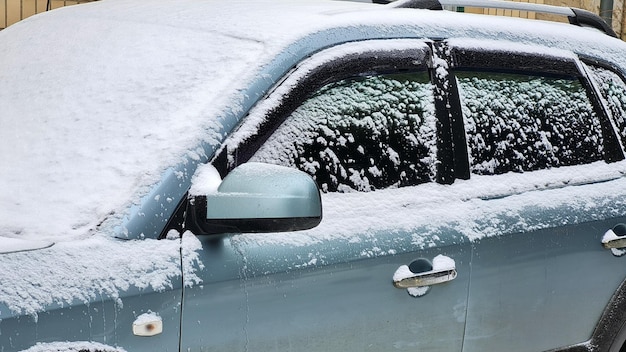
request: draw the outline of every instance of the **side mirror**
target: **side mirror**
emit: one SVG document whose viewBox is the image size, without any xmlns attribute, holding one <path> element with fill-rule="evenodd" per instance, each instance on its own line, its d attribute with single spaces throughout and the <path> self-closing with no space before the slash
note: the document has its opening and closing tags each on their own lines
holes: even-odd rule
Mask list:
<svg viewBox="0 0 626 352">
<path fill-rule="evenodd" d="M 310 229 L 318 225 L 323 217 L 319 190 L 314 180 L 307 174 L 298 170 L 281 166 L 252 162 L 241 165 L 230 172 L 214 191 L 203 194 L 190 196 L 187 212 L 186 227 L 200 234 L 280 232 Z"/>
</svg>

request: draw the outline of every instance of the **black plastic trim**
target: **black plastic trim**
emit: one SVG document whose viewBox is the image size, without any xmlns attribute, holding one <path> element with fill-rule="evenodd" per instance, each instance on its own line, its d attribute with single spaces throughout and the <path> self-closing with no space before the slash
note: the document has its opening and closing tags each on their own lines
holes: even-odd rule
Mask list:
<svg viewBox="0 0 626 352">
<path fill-rule="evenodd" d="M 502 50 L 476 50 L 465 48 L 453 48 L 451 50 L 451 71 L 467 69 L 478 70 L 496 70 L 500 72 L 522 73 L 526 74 L 533 73 L 567 77 L 577 77 L 583 85 L 588 95 L 600 122 L 604 145 L 603 149 L 604 161 L 609 162 L 621 161 L 625 158 L 620 142 L 607 113 L 603 108 L 598 94 L 594 89 L 587 76 L 581 72 L 575 59 L 547 56 L 525 53 L 513 53 Z M 451 111 L 454 112 L 454 108 L 451 104 Z"/>
<path fill-rule="evenodd" d="M 610 25 L 601 17 L 589 11 L 577 8 L 568 8 L 575 14 L 572 16 L 567 16 L 570 24 L 585 27 L 592 27 L 597 29 L 610 36 L 617 38 L 617 35 Z M 390 3 L 388 6 L 396 8 L 408 8 L 434 10 L 443 10 L 443 6 L 439 0 L 398 0 Z M 453 6 L 469 7 L 473 7 L 478 5 L 472 5 L 471 1 L 466 4 L 462 2 L 457 3 Z M 533 10 L 531 5 L 528 11 L 532 11 L 540 13 L 547 12 L 537 7 Z M 374 3 L 388 3 L 391 1 L 383 0 L 373 0 Z M 497 8 L 505 9 L 508 8 L 499 2 Z M 490 8 L 486 6 L 480 6 L 478 7 Z"/>
<path fill-rule="evenodd" d="M 374 50 L 356 54 L 350 54 L 320 66 L 312 71 L 285 95 L 282 101 L 268 115 L 258 128 L 258 134 L 244 141 L 233 150 L 223 149 L 215 158 L 213 163 L 223 177 L 234 168 L 248 161 L 295 109 L 318 89 L 329 83 L 348 78 L 376 74 L 423 71 L 428 70 L 428 61 L 429 51 L 418 47 L 410 49 L 389 51 L 383 50 Z M 235 158 L 229 159 L 226 155 L 231 155 Z"/>
<path fill-rule="evenodd" d="M 390 6 L 396 8 L 409 8 L 418 9 L 439 10 L 443 10 L 442 4 L 437 0 L 400 0 L 391 3 Z"/>
<path fill-rule="evenodd" d="M 435 98 L 435 108 L 438 125 L 437 131 L 438 141 L 438 160 L 441 162 L 438 164 L 437 181 L 444 184 L 449 184 L 453 183 L 455 179 L 470 179 L 470 170 L 465 128 L 456 82 L 456 81 L 447 69 L 448 74 L 440 76 L 435 74 L 431 75 L 431 79 L 436 91 Z M 448 63 L 451 62 L 451 57 L 447 54 L 450 52 L 446 42 L 436 42 L 432 44 L 433 55 L 444 60 Z"/>
<path fill-rule="evenodd" d="M 597 116 L 598 116 L 603 137 L 603 152 L 605 161 L 610 163 L 624 160 L 625 156 L 618 136 L 617 135 L 607 111 L 603 107 L 600 94 L 593 87 L 593 85 L 588 77 L 584 77 L 582 81 L 588 94 L 591 96 L 591 101 Z"/>
<path fill-rule="evenodd" d="M 575 13 L 575 17 L 568 17 L 569 22 L 574 25 L 592 27 L 597 29 L 601 31 L 610 36 L 617 38 L 617 35 L 613 29 L 599 16 L 593 13 L 586 10 L 575 8 L 570 9 Z"/>
<path fill-rule="evenodd" d="M 516 72 L 550 74 L 560 76 L 583 77 L 576 63 L 573 59 L 548 56 L 543 56 L 535 54 L 510 52 L 503 50 L 487 50 L 483 49 L 477 50 L 457 47 L 452 49 L 452 69 L 476 69 L 497 70 L 500 72 Z"/>
</svg>

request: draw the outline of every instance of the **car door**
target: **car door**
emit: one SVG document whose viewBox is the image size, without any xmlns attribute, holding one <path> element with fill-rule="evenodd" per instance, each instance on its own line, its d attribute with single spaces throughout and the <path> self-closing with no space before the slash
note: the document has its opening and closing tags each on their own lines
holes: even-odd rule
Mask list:
<svg viewBox="0 0 626 352">
<path fill-rule="evenodd" d="M 453 72 L 460 96 L 460 104 L 467 136 L 471 174 L 468 183 L 476 192 L 468 217 L 474 235 L 471 280 L 463 351 L 542 351 L 582 344 L 590 339 L 599 320 L 625 276 L 624 260 L 602 246 L 603 236 L 616 225 L 626 221 L 625 187 L 623 154 L 613 133 L 613 125 L 594 97 L 591 83 L 579 70 L 581 64 L 573 55 L 565 53 L 527 53 L 522 46 L 506 52 L 495 47 L 465 46 L 457 40 L 452 49 Z"/>
<path fill-rule="evenodd" d="M 443 104 L 431 80 L 431 50 L 422 40 L 388 40 L 346 44 L 318 53 L 301 64 L 252 111 L 212 163 L 223 174 L 239 164 L 250 161 L 270 163 L 298 168 L 312 175 L 322 190 L 323 220 L 317 228 L 300 232 L 264 234 L 226 234 L 218 237 L 198 236 L 203 248 L 195 268 L 202 283 L 184 289 L 181 350 L 242 351 L 246 350 L 325 351 L 378 351 L 382 350 L 419 351 L 460 351 L 463 339 L 471 253 L 468 238 L 461 235 L 451 207 L 464 201 L 442 183 L 451 168 L 438 162 L 450 147 L 439 131 L 441 120 L 436 107 Z"/>
</svg>

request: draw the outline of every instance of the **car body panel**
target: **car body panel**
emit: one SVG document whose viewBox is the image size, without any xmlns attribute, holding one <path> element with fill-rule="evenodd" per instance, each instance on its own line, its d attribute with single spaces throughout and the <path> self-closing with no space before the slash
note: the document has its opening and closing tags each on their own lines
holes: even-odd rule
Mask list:
<svg viewBox="0 0 626 352">
<path fill-rule="evenodd" d="M 605 232 L 616 224 L 626 220 L 622 215 L 624 211 L 623 195 L 617 189 L 623 188 L 624 178 L 617 180 L 566 187 L 561 189 L 536 191 L 518 196 L 509 196 L 484 201 L 486 206 L 501 209 L 498 216 L 485 219 L 485 223 L 496 227 L 497 236 L 486 237 L 473 242 L 472 273 L 464 351 L 480 351 L 506 348 L 511 351 L 546 350 L 581 343 L 589 339 L 608 302 L 625 277 L 621 270 L 624 258 L 616 257 L 610 250 L 603 248 L 601 242 Z M 532 198 L 533 193 L 539 195 L 520 210 L 516 204 L 520 197 Z M 524 225 L 534 230 L 518 233 L 514 225 L 520 218 L 524 219 Z M 577 194 L 580 200 L 564 202 L 558 198 L 567 193 Z M 560 334 L 554 334 L 555 326 L 559 328 Z"/>
<path fill-rule="evenodd" d="M 216 241 L 200 237 L 204 248 L 199 261 L 205 268 L 198 273 L 203 281 L 202 285 L 185 289 L 182 330 L 182 349 L 193 351 L 214 350 L 218 351 L 254 349 L 259 351 L 282 350 L 326 351 L 331 350 L 440 350 L 461 351 L 468 283 L 470 251 L 468 242 L 446 245 L 415 251 L 410 248 L 420 247 L 387 234 L 382 234 L 360 242 L 342 240 L 320 241 L 311 244 L 295 246 L 285 245 L 279 246 L 250 239 L 243 235 Z M 408 264 L 420 255 L 431 260 L 440 253 L 454 259 L 459 276 L 451 282 L 433 286 L 424 297 L 412 297 L 406 290 L 393 287 L 391 278 L 399 266 Z"/>
<path fill-rule="evenodd" d="M 0 346 L 6 351 L 22 351 L 38 343 L 53 343 L 62 341 L 67 343 L 96 342 L 110 347 L 121 346 L 128 350 L 143 350 L 147 339 L 133 335 L 133 324 L 140 315 L 151 312 L 159 316 L 163 325 L 163 333 L 148 339 L 152 343 L 158 343 L 163 351 L 178 351 L 182 289 L 179 240 L 149 241 L 126 241 L 106 239 L 110 243 L 90 240 L 58 244 L 46 249 L 0 255 L 0 262 L 10 280 L 2 281 L 3 289 L 13 294 L 0 305 Z M 150 260 L 149 257 L 161 252 L 166 261 Z"/>
<path fill-rule="evenodd" d="M 494 182 L 489 192 L 476 195 L 465 188 L 473 183 L 457 180 L 450 189 L 438 184 L 419 188 L 412 203 L 398 203 L 390 225 L 364 229 L 354 220 L 365 214 L 369 225 L 376 215 L 363 207 L 361 215 L 331 205 L 327 220 L 355 227 L 347 231 L 328 226 L 302 233 L 200 237 L 200 247 L 163 244 L 180 234 L 169 231 L 173 215 L 184 201 L 196 168 L 211 159 L 246 114 L 270 93 L 292 69 L 312 54 L 339 44 L 377 39 L 474 40 L 474 47 L 533 48 L 546 55 L 555 48 L 592 60 L 603 59 L 623 75 L 626 71 L 626 43 L 574 26 L 514 19 L 321 1 L 283 1 L 229 2 L 189 0 L 119 1 L 95 2 L 34 16 L 0 32 L 0 81 L 11 89 L 1 89 L 0 155 L 6 167 L 0 177 L 0 239 L 5 236 L 57 243 L 51 247 L 0 256 L 0 351 L 22 350 L 38 343 L 91 341 L 130 351 L 179 350 L 189 348 L 327 350 L 405 349 L 460 350 L 508 350 L 531 348 L 518 337 L 537 333 L 536 348 L 554 348 L 588 339 L 605 306 L 622 279 L 618 258 L 597 243 L 606 229 L 623 220 L 620 199 L 604 189 L 598 199 L 616 200 L 578 209 L 579 218 L 566 218 L 572 208 L 541 208 L 544 218 L 525 222 L 492 208 L 507 209 L 506 200 L 542 187 Z M 439 254 L 455 260 L 458 276 L 453 281 L 432 287 L 424 297 L 414 297 L 392 285 L 393 272 L 421 256 L 432 261 Z M 162 317 L 164 332 L 154 337 L 132 336 L 132 322 L 149 311 Z M 489 216 L 470 210 L 479 200 L 500 198 L 501 204 L 483 207 Z M 419 198 L 421 192 L 452 202 L 432 204 Z M 394 230 L 389 228 L 416 215 L 410 227 Z M 624 173 L 620 162 L 602 166 L 617 173 Z M 529 287 L 511 272 L 538 281 Z M 521 325 L 536 318 L 550 314 L 542 324 Z M 535 293 L 555 290 L 548 299 L 537 299 Z M 607 290 L 582 290 L 579 272 L 588 286 Z M 579 182 L 581 188 L 612 179 Z M 557 185 L 567 191 L 575 189 L 570 183 Z M 513 226 L 488 228 L 489 222 Z M 563 223 L 544 224 L 552 219 L 565 219 Z M 567 248 L 586 256 L 574 258 Z M 90 240 L 107 238 L 93 247 Z M 571 323 L 579 314 L 587 319 Z M 38 209 L 54 210 L 47 216 Z M 45 180 L 54 172 L 56 180 Z"/>
</svg>

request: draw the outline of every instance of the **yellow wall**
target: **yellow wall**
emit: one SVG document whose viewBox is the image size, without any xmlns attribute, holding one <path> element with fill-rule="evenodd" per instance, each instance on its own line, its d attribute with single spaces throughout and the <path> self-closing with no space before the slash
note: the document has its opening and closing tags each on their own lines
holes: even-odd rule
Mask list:
<svg viewBox="0 0 626 352">
<path fill-rule="evenodd" d="M 552 15 L 540 14 L 536 14 L 531 12 L 474 8 L 465 8 L 465 12 L 496 15 L 500 15 L 527 18 L 548 20 L 552 21 L 567 22 L 567 18 Z M 587 10 L 597 14 L 600 12 L 600 0 L 515 0 L 513 1 L 532 3 L 579 8 Z M 614 0 L 613 19 L 612 23 L 614 31 L 624 40 L 626 40 L 626 11 L 624 11 L 626 0 Z"/>
<path fill-rule="evenodd" d="M 20 20 L 40 12 L 46 11 L 48 0 L 0 0 L 0 29 L 4 28 Z M 595 13 L 599 13 L 600 7 L 600 0 L 517 0 L 515 1 L 523 2 L 575 7 L 582 8 Z M 532 18 L 565 21 L 565 19 L 547 15 L 536 14 L 532 12 L 501 10 L 490 9 L 486 10 L 467 7 L 464 11 L 468 12 L 528 18 Z M 626 15 L 625 6 L 626 0 L 614 0 L 613 23 L 614 30 L 620 35 L 622 39 L 626 40 Z M 52 9 L 64 6 L 72 5 L 84 2 L 95 1 L 97 0 L 50 0 L 50 6 Z"/>
<path fill-rule="evenodd" d="M 48 4 L 48 0 L 0 0 L 0 29 L 4 28 L 34 14 L 46 11 Z M 85 2 L 93 1 L 95 0 L 50 0 L 50 8 L 53 9 Z"/>
</svg>

